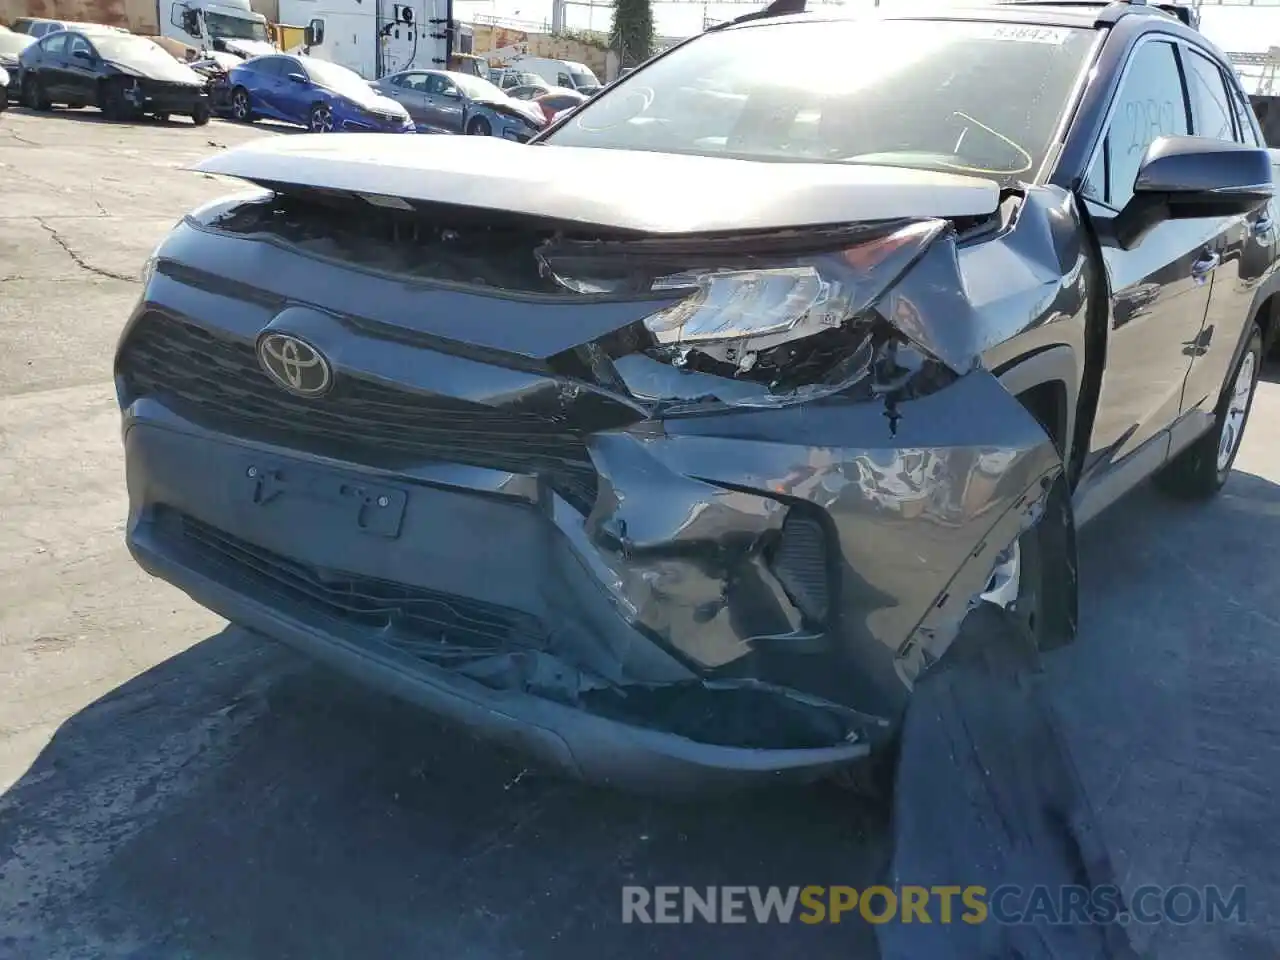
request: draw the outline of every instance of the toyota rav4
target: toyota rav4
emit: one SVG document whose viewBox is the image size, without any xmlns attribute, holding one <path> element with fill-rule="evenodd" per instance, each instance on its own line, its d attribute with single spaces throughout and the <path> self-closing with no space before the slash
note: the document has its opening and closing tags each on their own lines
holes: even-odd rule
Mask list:
<svg viewBox="0 0 1280 960">
<path fill-rule="evenodd" d="M 913 683 L 942 657 L 975 604 L 1003 605 L 1042 649 L 1067 641 L 1076 629 L 1075 529 L 1150 475 L 1174 495 L 1207 499 L 1224 484 L 1240 444 L 1279 292 L 1271 162 L 1236 76 L 1183 10 L 1120 4 L 1016 4 L 869 18 L 767 11 L 706 31 L 624 77 L 526 146 L 491 138 L 273 137 L 216 155 L 197 168 L 251 183 L 248 191 L 189 213 L 156 250 L 115 360 L 131 501 L 127 540 L 139 564 L 225 617 L 574 774 L 618 784 L 659 786 L 855 772 L 890 743 Z"/>
</svg>

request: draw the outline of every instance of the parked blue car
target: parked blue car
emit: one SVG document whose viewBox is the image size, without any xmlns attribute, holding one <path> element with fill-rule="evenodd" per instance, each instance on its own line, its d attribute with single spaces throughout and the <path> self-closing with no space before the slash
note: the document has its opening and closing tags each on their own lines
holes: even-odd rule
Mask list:
<svg viewBox="0 0 1280 960">
<path fill-rule="evenodd" d="M 248 60 L 230 70 L 231 112 L 235 120 L 246 123 L 261 118 L 303 125 L 313 132 L 377 132 L 414 133 L 415 126 L 404 106 L 380 94 L 355 72 L 330 62 L 299 55 L 269 55 Z"/>
</svg>

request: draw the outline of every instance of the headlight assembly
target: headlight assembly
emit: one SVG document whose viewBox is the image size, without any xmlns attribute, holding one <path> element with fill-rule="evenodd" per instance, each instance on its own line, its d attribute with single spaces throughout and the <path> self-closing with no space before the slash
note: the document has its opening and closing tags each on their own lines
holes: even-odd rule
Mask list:
<svg viewBox="0 0 1280 960">
<path fill-rule="evenodd" d="M 898 315 L 905 305 L 885 295 L 948 225 L 941 220 L 923 220 L 863 231 L 837 251 L 792 255 L 737 255 L 738 265 L 665 272 L 661 267 L 684 255 L 659 241 L 645 241 L 645 255 L 611 259 L 613 270 L 591 269 L 591 257 L 548 258 L 545 262 L 564 286 L 585 294 L 685 294 L 682 298 L 653 312 L 642 321 L 649 345 L 614 359 L 614 366 L 630 393 L 644 400 L 686 403 L 707 399 L 738 406 L 778 406 L 820 398 L 861 382 L 869 386 L 899 384 L 929 360 L 910 341 L 909 325 Z M 568 278 L 558 271 L 571 266 L 579 279 Z"/>
</svg>

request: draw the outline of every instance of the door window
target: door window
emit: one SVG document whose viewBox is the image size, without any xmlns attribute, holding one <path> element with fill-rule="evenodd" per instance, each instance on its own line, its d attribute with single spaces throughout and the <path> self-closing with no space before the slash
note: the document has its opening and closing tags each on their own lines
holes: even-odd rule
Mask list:
<svg viewBox="0 0 1280 960">
<path fill-rule="evenodd" d="M 564 73 L 557 73 L 557 86 L 573 89 L 574 85 L 568 74 Z"/>
<path fill-rule="evenodd" d="M 68 43 L 66 52 L 68 56 L 74 56 L 79 52 L 83 52 L 92 56 L 93 52 L 92 48 L 86 39 L 78 35 L 72 35 Z"/>
<path fill-rule="evenodd" d="M 284 77 L 289 71 L 290 61 L 277 57 L 273 57 L 259 61 L 256 67 L 257 72 L 266 77 Z"/>
<path fill-rule="evenodd" d="M 448 78 L 438 75 L 431 75 L 427 81 L 426 89 L 427 93 L 437 96 L 447 96 L 457 93 L 457 87 Z"/>
<path fill-rule="evenodd" d="M 1117 96 L 1107 130 L 1082 187 L 1084 195 L 1119 210 L 1131 199 L 1139 167 L 1151 143 L 1161 136 L 1187 135 L 1189 131 L 1187 107 L 1182 88 L 1182 82 L 1172 43 L 1158 41 L 1141 43 L 1131 56 L 1127 72 Z"/>
<path fill-rule="evenodd" d="M 404 89 L 415 92 L 421 93 L 426 91 L 428 87 L 428 79 L 427 75 L 416 73 L 414 74 L 402 74 L 394 80 L 395 85 Z"/>
<path fill-rule="evenodd" d="M 1234 115 L 1220 69 L 1213 61 L 1197 52 L 1184 47 L 1184 61 L 1191 107 L 1193 132 L 1197 136 L 1229 141 L 1235 141 Z"/>
<path fill-rule="evenodd" d="M 68 37 L 66 33 L 57 33 L 40 42 L 41 47 L 44 52 L 51 55 L 58 56 L 64 53 Z"/>
<path fill-rule="evenodd" d="M 1240 142 L 1257 147 L 1265 146 L 1257 131 L 1251 106 L 1246 102 L 1239 88 L 1238 84 L 1228 81 L 1228 85 L 1232 106 L 1236 116 Z"/>
</svg>

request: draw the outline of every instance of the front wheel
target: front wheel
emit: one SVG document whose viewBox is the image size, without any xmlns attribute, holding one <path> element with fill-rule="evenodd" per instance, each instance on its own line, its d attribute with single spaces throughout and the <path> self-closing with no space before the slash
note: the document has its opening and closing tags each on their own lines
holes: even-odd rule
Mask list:
<svg viewBox="0 0 1280 960">
<path fill-rule="evenodd" d="M 469 135 L 480 136 L 492 136 L 492 130 L 488 121 L 483 117 L 476 117 L 467 123 L 466 133 Z"/>
<path fill-rule="evenodd" d="M 1260 328 L 1254 324 L 1248 335 L 1245 348 L 1235 367 L 1223 386 L 1215 416 L 1215 426 L 1169 462 L 1154 478 L 1158 488 L 1173 497 L 1186 500 L 1208 500 L 1219 492 L 1227 480 L 1239 449 L 1252 404 L 1262 360 L 1262 336 Z"/>
<path fill-rule="evenodd" d="M 210 108 L 204 104 L 198 104 L 191 115 L 192 122 L 196 126 L 203 126 L 209 123 L 211 116 Z"/>
<path fill-rule="evenodd" d="M 326 133 L 334 131 L 334 117 L 331 109 L 327 104 L 319 103 L 313 106 L 310 113 L 308 127 L 312 133 Z"/>
<path fill-rule="evenodd" d="M 247 90 L 242 87 L 237 87 L 232 91 L 231 104 L 231 111 L 234 121 L 242 123 L 251 123 L 254 119 Z"/>
</svg>

